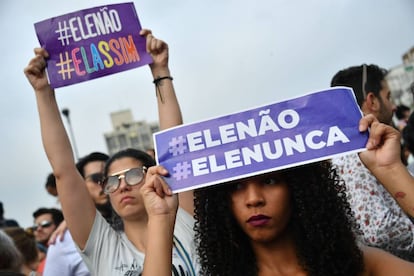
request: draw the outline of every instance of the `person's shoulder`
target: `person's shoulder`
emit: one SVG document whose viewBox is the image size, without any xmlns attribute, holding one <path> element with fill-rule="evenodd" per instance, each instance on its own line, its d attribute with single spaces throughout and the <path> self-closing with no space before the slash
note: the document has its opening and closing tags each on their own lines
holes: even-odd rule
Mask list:
<svg viewBox="0 0 414 276">
<path fill-rule="evenodd" d="M 63 237 L 63 239 L 62 241 L 60 236 L 56 239 L 55 243 L 49 246 L 49 249 L 56 248 L 61 248 L 67 250 L 68 248 L 73 249 L 71 248 L 75 248 L 75 244 L 69 231 L 70 230 L 66 230 Z"/>
<path fill-rule="evenodd" d="M 183 209 L 184 208 L 179 207 L 177 211 L 175 229 L 182 227 L 187 228 L 192 230 L 194 226 L 195 222 L 195 220 L 193 216 Z"/>
<path fill-rule="evenodd" d="M 407 167 L 407 168 L 412 176 L 414 176 L 414 162 L 412 162 L 408 164 Z"/>
<path fill-rule="evenodd" d="M 344 181 L 347 186 L 352 186 L 355 184 L 363 182 L 366 183 L 370 183 L 377 184 L 377 180 L 372 174 L 365 166 L 360 159 L 357 153 L 353 153 L 351 154 L 345 155 L 333 158 L 331 162 L 333 166 Z"/>
<path fill-rule="evenodd" d="M 194 225 L 195 221 L 193 217 L 188 212 L 181 208 L 178 208 L 177 212 L 176 221 L 174 229 L 174 235 L 179 239 L 191 243 L 192 240 L 194 236 Z"/>
<path fill-rule="evenodd" d="M 357 163 L 359 160 L 358 154 L 356 153 L 352 153 L 348 154 L 335 156 L 331 159 L 332 164 L 339 166 L 343 166 L 345 165 Z"/>
</svg>

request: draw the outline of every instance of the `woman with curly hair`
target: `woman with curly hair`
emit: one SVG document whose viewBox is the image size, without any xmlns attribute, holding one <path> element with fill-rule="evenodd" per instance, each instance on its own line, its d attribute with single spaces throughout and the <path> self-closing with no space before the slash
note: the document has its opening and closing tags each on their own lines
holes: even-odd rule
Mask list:
<svg viewBox="0 0 414 276">
<path fill-rule="evenodd" d="M 345 187 L 328 160 L 247 178 L 223 184 L 200 189 L 195 192 L 196 238 L 198 242 L 198 251 L 203 275 L 225 276 L 230 275 L 305 275 L 313 276 L 394 275 L 414 275 L 414 264 L 402 260 L 381 250 L 359 245 L 354 232 L 358 231 L 346 198 Z M 384 135 L 384 130 L 388 134 L 394 131 L 378 123 L 371 125 L 372 133 Z M 363 159 L 368 163 L 378 158 L 379 149 L 361 153 Z"/>
</svg>

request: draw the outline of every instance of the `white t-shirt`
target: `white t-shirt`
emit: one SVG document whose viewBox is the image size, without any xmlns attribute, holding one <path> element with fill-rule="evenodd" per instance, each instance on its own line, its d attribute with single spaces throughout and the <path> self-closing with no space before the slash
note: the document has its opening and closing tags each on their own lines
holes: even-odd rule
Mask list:
<svg viewBox="0 0 414 276">
<path fill-rule="evenodd" d="M 43 276 L 57 276 L 55 275 L 64 276 L 89 276 L 91 275 L 88 270 L 79 253 L 71 236 L 69 231 L 65 231 L 63 242 L 58 238 L 54 244 L 49 246 L 48 249 Z"/>
<path fill-rule="evenodd" d="M 124 276 L 141 275 L 145 256 L 142 252 L 138 251 L 132 243 L 128 239 L 124 232 L 118 232 L 113 229 L 97 211 L 93 226 L 84 250 L 80 251 L 81 255 L 92 275 L 106 276 Z M 196 275 L 199 267 L 196 263 L 196 253 L 194 241 L 194 230 L 193 232 L 194 219 L 185 211 L 179 208 L 177 214 L 174 235 L 178 242 L 174 241 L 173 256 L 173 275 L 187 276 Z"/>
</svg>

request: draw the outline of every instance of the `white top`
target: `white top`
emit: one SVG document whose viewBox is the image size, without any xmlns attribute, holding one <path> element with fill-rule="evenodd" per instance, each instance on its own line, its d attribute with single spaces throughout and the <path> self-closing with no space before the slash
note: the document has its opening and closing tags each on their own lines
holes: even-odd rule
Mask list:
<svg viewBox="0 0 414 276">
<path fill-rule="evenodd" d="M 58 238 L 54 244 L 49 246 L 48 249 L 43 276 L 57 276 L 55 275 L 64 276 L 91 276 L 77 249 L 69 231 L 65 231 L 63 242 Z"/>
<path fill-rule="evenodd" d="M 118 232 L 113 229 L 97 211 L 93 226 L 84 250 L 81 253 L 82 257 L 90 271 L 92 275 L 109 276 L 140 275 L 142 272 L 145 255 L 136 249 L 134 245 L 130 242 L 124 232 Z M 172 275 L 180 275 L 187 276 L 197 275 L 198 267 L 196 263 L 196 253 L 194 241 L 194 230 L 193 232 L 194 219 L 185 211 L 179 208 L 177 213 L 174 234 L 175 238 L 180 242 L 174 242 L 173 253 L 173 270 Z"/>
</svg>

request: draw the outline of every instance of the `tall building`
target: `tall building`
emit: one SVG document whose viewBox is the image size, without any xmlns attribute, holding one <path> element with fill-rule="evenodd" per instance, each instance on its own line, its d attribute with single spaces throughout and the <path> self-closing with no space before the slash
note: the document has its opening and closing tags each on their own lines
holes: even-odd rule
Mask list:
<svg viewBox="0 0 414 276">
<path fill-rule="evenodd" d="M 404 53 L 402 57 L 404 65 L 406 63 L 414 62 L 414 45 L 410 50 L 405 53 Z"/>
<path fill-rule="evenodd" d="M 393 100 L 396 105 L 403 104 L 411 108 L 414 108 L 414 46 L 410 50 L 403 54 L 402 58 L 403 64 L 394 67 L 390 69 L 386 79 L 390 88 Z"/>
<path fill-rule="evenodd" d="M 111 155 L 115 153 L 120 150 L 128 148 L 134 148 L 144 150 L 151 148 L 154 146 L 152 137 L 153 133 L 159 131 L 159 126 L 158 122 L 148 123 L 145 121 L 134 121 L 133 116 L 131 110 L 121 110 L 123 111 L 114 112 L 110 114 L 111 119 L 112 123 L 113 129 L 112 131 L 104 134 L 108 152 Z"/>
</svg>

